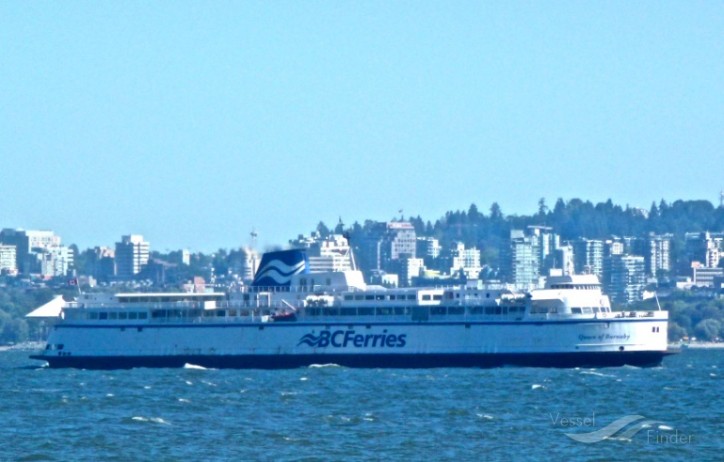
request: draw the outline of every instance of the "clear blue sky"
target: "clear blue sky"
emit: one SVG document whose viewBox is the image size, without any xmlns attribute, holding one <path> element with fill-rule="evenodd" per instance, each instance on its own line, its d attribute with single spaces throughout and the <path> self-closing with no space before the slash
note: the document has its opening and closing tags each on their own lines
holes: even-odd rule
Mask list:
<svg viewBox="0 0 724 462">
<path fill-rule="evenodd" d="M 252 226 L 258 231 L 260 245 L 283 244 L 290 238 L 313 229 L 319 221 L 390 220 L 399 210 L 434 221 L 448 210 L 465 209 L 474 201 L 483 212 L 496 200 L 505 214 L 534 214 L 538 199 L 579 198 L 647 208 L 659 199 L 705 199 L 716 202 L 724 180 L 724 5 L 721 1 L 349 2 L 144 2 L 126 1 L 42 2 L 6 1 L 0 3 L 0 226 L 55 230 L 67 245 L 112 245 L 122 234 L 141 233 L 156 250 L 183 248 L 206 251 L 248 244 Z"/>
</svg>

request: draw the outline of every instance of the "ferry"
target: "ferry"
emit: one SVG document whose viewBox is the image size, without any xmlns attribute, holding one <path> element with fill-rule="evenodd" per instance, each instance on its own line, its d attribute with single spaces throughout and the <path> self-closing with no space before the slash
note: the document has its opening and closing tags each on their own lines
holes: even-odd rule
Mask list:
<svg viewBox="0 0 724 462">
<path fill-rule="evenodd" d="M 544 288 L 521 293 L 499 285 L 487 285 L 477 282 L 451 287 L 386 288 L 366 284 L 359 270 L 311 273 L 305 250 L 286 250 L 264 254 L 254 281 L 248 286 L 234 287 L 225 292 L 81 294 L 69 303 L 58 297 L 54 314 L 40 308 L 28 316 L 53 318 L 44 350 L 30 356 L 55 368 L 109 369 L 143 367 L 183 367 L 190 364 L 207 368 L 295 368 L 321 363 L 352 367 L 395 368 L 523 366 L 550 367 L 657 366 L 667 354 L 668 311 L 613 311 L 595 275 L 549 276 Z"/>
</svg>

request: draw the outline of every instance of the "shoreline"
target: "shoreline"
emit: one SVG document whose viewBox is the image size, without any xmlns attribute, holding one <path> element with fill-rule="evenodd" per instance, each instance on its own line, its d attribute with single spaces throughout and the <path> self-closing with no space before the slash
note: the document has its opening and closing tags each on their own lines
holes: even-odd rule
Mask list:
<svg viewBox="0 0 724 462">
<path fill-rule="evenodd" d="M 679 343 L 672 343 L 668 346 L 672 347 L 684 349 L 724 349 L 724 342 L 697 342 L 689 343 L 681 342 Z"/>
<path fill-rule="evenodd" d="M 22 342 L 12 345 L 0 345 L 0 352 L 7 351 L 23 351 L 42 350 L 44 347 L 46 341 L 25 341 L 27 342 Z"/>
</svg>

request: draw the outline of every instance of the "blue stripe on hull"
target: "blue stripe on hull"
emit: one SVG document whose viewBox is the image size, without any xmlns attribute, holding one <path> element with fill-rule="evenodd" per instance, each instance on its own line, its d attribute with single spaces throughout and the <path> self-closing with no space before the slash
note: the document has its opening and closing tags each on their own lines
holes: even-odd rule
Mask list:
<svg viewBox="0 0 724 462">
<path fill-rule="evenodd" d="M 396 354 L 336 355 L 332 354 L 318 355 L 237 355 L 151 356 L 117 356 L 96 357 L 66 356 L 48 357 L 34 354 L 31 358 L 47 361 L 52 368 L 123 369 L 141 367 L 181 368 L 187 363 L 210 368 L 262 369 L 283 369 L 303 367 L 313 364 L 323 364 L 332 363 L 347 367 L 370 368 L 424 368 L 447 367 L 473 367 L 486 368 L 508 366 L 537 367 L 617 367 L 625 365 L 648 367 L 661 365 L 663 356 L 671 353 L 663 351 L 638 352 L 558 353 L 502 354 Z"/>
</svg>

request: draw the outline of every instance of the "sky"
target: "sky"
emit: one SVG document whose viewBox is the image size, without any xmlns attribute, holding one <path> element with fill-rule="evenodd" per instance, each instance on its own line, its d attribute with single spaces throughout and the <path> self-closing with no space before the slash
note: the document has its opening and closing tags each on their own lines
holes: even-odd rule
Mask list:
<svg viewBox="0 0 724 462">
<path fill-rule="evenodd" d="M 474 202 L 483 213 L 496 201 L 505 214 L 534 214 L 540 197 L 552 206 L 558 198 L 601 201 L 646 208 L 659 200 L 705 199 L 715 203 L 724 184 L 724 3 L 720 1 L 364 1 L 243 1 L 88 1 L 32 2 L 0 1 L 0 228 L 50 229 L 78 247 L 111 246 L 125 234 L 143 234 L 153 250 L 210 251 L 249 245 L 252 228 L 258 235 L 258 247 L 281 245 L 323 221 L 330 226 L 368 219 L 387 221 L 402 214 L 435 221 L 447 211 L 467 209 Z"/>
</svg>

